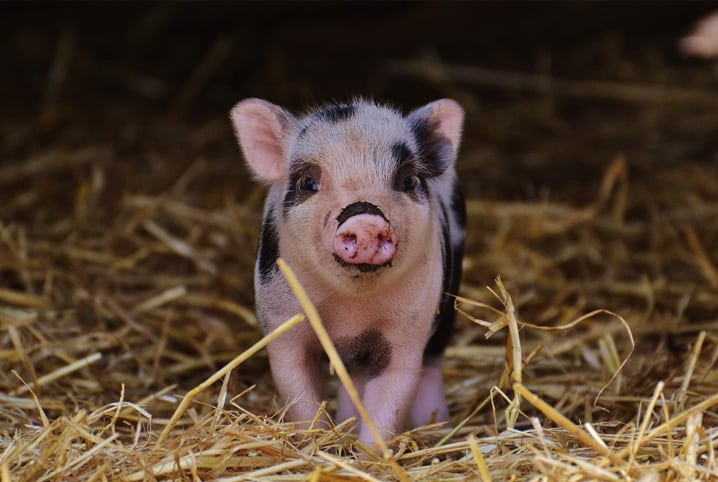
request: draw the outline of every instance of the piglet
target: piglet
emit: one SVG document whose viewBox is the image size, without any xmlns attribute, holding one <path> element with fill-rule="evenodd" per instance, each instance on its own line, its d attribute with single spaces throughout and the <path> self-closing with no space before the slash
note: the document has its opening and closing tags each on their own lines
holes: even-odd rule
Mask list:
<svg viewBox="0 0 718 482">
<path fill-rule="evenodd" d="M 253 98 L 241 101 L 231 110 L 231 120 L 246 162 L 257 179 L 269 185 L 260 237 L 255 276 L 256 311 L 264 331 L 270 332 L 301 309 L 276 265 L 280 255 L 291 266 L 315 305 L 377 428 L 385 439 L 406 428 L 450 419 L 443 390 L 442 357 L 454 326 L 453 294 L 459 289 L 466 213 L 465 205 L 454 166 L 462 131 L 463 109 L 451 99 L 436 100 L 405 115 L 392 108 L 362 99 L 319 107 L 299 117 L 267 101 Z M 309 324 L 301 324 L 269 345 L 268 350 L 272 373 L 291 420 L 305 424 L 314 419 L 319 403 L 325 399 L 326 357 Z M 336 419 L 340 421 L 358 415 L 343 387 L 339 388 Z M 361 422 L 358 439 L 369 444 L 373 440 L 367 426 Z"/>
</svg>

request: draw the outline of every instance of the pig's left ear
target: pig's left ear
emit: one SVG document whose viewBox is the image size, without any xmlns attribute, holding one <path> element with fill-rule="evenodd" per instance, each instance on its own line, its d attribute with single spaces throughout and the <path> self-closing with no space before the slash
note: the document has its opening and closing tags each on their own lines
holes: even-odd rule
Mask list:
<svg viewBox="0 0 718 482">
<path fill-rule="evenodd" d="M 463 110 L 457 102 L 451 99 L 441 99 L 425 105 L 411 112 L 407 117 L 420 149 L 422 158 L 427 164 L 426 168 L 430 176 L 437 176 L 443 173 L 456 159 L 460 143 L 464 116 Z"/>
<path fill-rule="evenodd" d="M 287 174 L 287 159 L 289 148 L 297 128 L 297 119 L 288 112 L 276 105 L 258 98 L 250 98 L 240 102 L 231 110 L 230 115 L 234 130 L 247 163 L 258 179 L 267 182 L 271 182 L 283 179 Z"/>
</svg>

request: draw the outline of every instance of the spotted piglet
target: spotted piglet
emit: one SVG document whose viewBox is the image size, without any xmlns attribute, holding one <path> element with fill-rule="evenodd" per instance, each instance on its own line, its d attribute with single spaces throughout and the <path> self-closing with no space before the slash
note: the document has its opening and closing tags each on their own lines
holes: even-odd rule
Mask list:
<svg viewBox="0 0 718 482">
<path fill-rule="evenodd" d="M 404 115 L 391 108 L 361 99 L 345 104 L 327 105 L 298 118 L 277 105 L 258 99 L 246 99 L 231 110 L 231 120 L 247 163 L 257 178 L 269 185 L 255 274 L 256 309 L 264 331 L 270 332 L 301 309 L 275 263 L 280 255 L 291 266 L 316 307 L 369 412 L 384 439 L 406 427 L 448 420 L 441 368 L 443 351 L 451 336 L 455 316 L 451 294 L 457 294 L 460 281 L 466 211 L 454 166 L 463 124 L 463 109 L 450 98 L 435 101 Z M 315 417 L 320 401 L 325 399 L 326 360 L 321 346 L 309 325 L 304 322 L 268 345 L 271 369 L 282 399 L 290 404 L 288 417 L 305 425 Z M 339 387 L 337 421 L 358 415 L 345 390 Z M 371 443 L 372 436 L 363 422 L 359 428 L 360 441 Z"/>
</svg>

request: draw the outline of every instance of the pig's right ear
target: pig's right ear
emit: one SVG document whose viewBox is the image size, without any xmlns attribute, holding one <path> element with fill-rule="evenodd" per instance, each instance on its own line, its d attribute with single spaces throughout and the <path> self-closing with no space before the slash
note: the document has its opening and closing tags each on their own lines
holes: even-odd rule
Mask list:
<svg viewBox="0 0 718 482">
<path fill-rule="evenodd" d="M 230 115 L 234 130 L 247 163 L 258 179 L 267 182 L 271 182 L 283 179 L 287 174 L 287 159 L 289 147 L 297 127 L 297 120 L 293 115 L 276 105 L 261 99 L 251 98 L 239 102 L 231 111 Z"/>
<path fill-rule="evenodd" d="M 416 137 L 419 147 L 426 162 L 425 171 L 430 176 L 439 176 L 455 161 L 458 151 L 461 137 L 464 115 L 462 107 L 455 101 L 451 99 L 441 99 L 425 105 L 411 112 L 408 117 L 412 130 Z"/>
</svg>

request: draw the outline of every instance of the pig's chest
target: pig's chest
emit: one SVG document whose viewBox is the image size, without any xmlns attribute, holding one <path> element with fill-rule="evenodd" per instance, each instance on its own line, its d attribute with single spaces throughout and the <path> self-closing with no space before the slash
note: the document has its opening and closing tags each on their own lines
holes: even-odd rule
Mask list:
<svg viewBox="0 0 718 482">
<path fill-rule="evenodd" d="M 392 347 L 389 341 L 379 329 L 368 329 L 356 335 L 348 335 L 334 340 L 335 346 L 345 366 L 353 373 L 362 373 L 369 377 L 375 377 L 382 373 L 391 360 L 392 351 Z"/>
<path fill-rule="evenodd" d="M 327 307 L 320 307 L 319 311 L 325 326 L 343 362 L 352 373 L 364 375 L 370 378 L 380 375 L 389 364 L 398 354 L 397 349 L 399 344 L 416 344 L 422 350 L 428 336 L 429 322 L 425 328 L 420 326 L 408 333 L 406 323 L 417 318 L 414 313 L 397 311 L 396 307 L 376 299 L 373 303 L 355 304 L 349 308 L 345 303 L 341 309 L 337 309 L 338 304 L 331 304 Z M 431 319 L 431 311 L 427 317 Z"/>
<path fill-rule="evenodd" d="M 382 336 L 391 338 L 397 324 L 407 314 L 393 308 L 390 301 L 385 298 L 375 297 L 352 298 L 335 295 L 324 298 L 317 306 L 320 315 L 329 335 L 336 344 L 341 340 L 355 339 L 370 341 L 379 338 L 375 336 L 367 337 L 366 333 L 382 334 Z"/>
<path fill-rule="evenodd" d="M 325 327 L 346 367 L 353 373 L 362 373 L 370 377 L 377 376 L 384 370 L 391 360 L 392 350 L 393 327 L 395 323 L 381 302 L 369 303 L 348 303 L 344 300 L 334 298 L 328 303 L 318 308 Z"/>
</svg>

